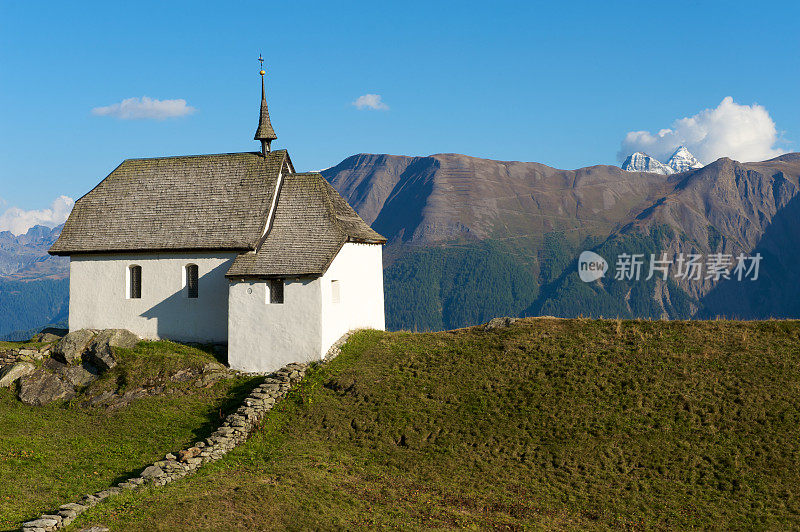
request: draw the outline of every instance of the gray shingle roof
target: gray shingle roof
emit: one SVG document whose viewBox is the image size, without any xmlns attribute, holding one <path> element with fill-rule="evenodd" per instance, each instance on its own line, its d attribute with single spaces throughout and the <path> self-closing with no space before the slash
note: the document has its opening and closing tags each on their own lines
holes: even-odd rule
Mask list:
<svg viewBox="0 0 800 532">
<path fill-rule="evenodd" d="M 265 96 L 264 79 L 262 74 L 262 95 L 260 112 L 259 123 L 253 140 L 269 140 L 269 141 L 277 139 L 277 137 L 271 124 L 269 113 Z"/>
<path fill-rule="evenodd" d="M 266 158 L 257 153 L 241 153 L 126 160 L 90 192 L 78 200 L 57 241 L 50 249 L 50 254 L 63 255 L 85 252 L 180 250 L 255 250 L 263 232 L 279 172 L 288 156 L 285 149 L 267 153 Z"/>
<path fill-rule="evenodd" d="M 265 239 L 256 252 L 245 253 L 237 257 L 226 275 L 230 277 L 273 277 L 315 275 L 323 274 L 345 242 L 385 243 L 386 239 L 370 228 L 328 182 L 319 173 L 289 174 L 283 180 L 275 210 L 274 219 Z"/>
</svg>

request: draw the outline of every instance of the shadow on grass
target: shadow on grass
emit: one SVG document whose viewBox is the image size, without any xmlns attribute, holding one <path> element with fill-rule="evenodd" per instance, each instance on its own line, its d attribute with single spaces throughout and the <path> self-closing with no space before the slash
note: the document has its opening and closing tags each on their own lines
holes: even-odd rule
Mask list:
<svg viewBox="0 0 800 532">
<path fill-rule="evenodd" d="M 221 401 L 207 410 L 205 422 L 192 431 L 191 441 L 189 445 L 203 440 L 209 436 L 220 426 L 226 417 L 240 407 L 246 397 L 259 385 L 263 382 L 263 376 L 246 380 L 232 387 Z M 152 464 L 148 463 L 140 467 L 121 474 L 114 478 L 110 486 L 114 486 L 121 482 L 137 476 L 147 467 Z M 180 449 L 176 448 L 181 444 L 175 441 L 175 448 L 164 449 L 161 458 L 168 453 L 177 453 Z"/>
<path fill-rule="evenodd" d="M 218 362 L 227 366 L 228 366 L 228 346 L 225 344 L 210 344 L 189 343 L 185 344 L 212 356 Z"/>
</svg>

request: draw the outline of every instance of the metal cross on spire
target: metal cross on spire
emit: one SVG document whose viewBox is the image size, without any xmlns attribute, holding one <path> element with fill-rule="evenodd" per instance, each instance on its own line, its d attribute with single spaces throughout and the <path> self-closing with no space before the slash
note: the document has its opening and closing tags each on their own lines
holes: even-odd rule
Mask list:
<svg viewBox="0 0 800 532">
<path fill-rule="evenodd" d="M 264 60 L 261 54 L 259 54 L 259 56 L 258 60 L 260 64 L 260 73 L 262 77 L 264 76 L 265 72 L 263 68 L 263 64 Z"/>
</svg>

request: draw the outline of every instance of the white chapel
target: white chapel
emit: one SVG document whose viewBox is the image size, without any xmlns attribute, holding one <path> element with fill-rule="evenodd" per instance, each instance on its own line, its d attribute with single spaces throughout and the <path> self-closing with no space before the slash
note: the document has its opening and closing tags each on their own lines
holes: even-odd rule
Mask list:
<svg viewBox="0 0 800 532">
<path fill-rule="evenodd" d="M 382 248 L 386 239 L 371 229 L 319 173 L 296 173 L 287 150 L 271 150 L 271 144 L 277 137 L 271 125 L 265 95 L 262 69 L 262 99 L 255 139 L 261 142 L 260 152 L 168 157 L 126 160 L 77 202 L 50 254 L 70 257 L 69 330 L 119 328 L 128 329 L 143 338 L 227 344 L 229 366 L 243 371 L 272 371 L 292 361 L 319 360 L 342 334 L 357 328 L 385 329 Z"/>
</svg>

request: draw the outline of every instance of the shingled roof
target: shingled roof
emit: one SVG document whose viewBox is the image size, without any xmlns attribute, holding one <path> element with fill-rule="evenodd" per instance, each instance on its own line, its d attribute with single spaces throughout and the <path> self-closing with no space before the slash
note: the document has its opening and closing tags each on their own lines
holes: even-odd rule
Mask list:
<svg viewBox="0 0 800 532">
<path fill-rule="evenodd" d="M 262 95 L 259 120 L 256 132 L 254 136 L 254 140 L 265 140 L 269 141 L 278 139 L 275 133 L 270 120 L 268 108 L 265 96 L 264 78 L 262 74 Z"/>
<path fill-rule="evenodd" d="M 357 242 L 383 244 L 387 240 L 368 226 L 329 183 L 319 173 L 301 173 L 286 175 L 281 186 L 271 227 L 257 251 L 245 253 L 237 257 L 226 275 L 230 277 L 273 277 L 319 275 L 324 273 L 345 242 Z"/>
<path fill-rule="evenodd" d="M 184 250 L 255 250 L 262 236 L 280 171 L 285 161 L 289 164 L 286 150 L 278 150 L 263 156 L 258 153 L 240 153 L 126 160 L 91 191 L 77 201 L 58 240 L 50 249 L 50 254 L 59 255 L 94 252 Z"/>
</svg>

